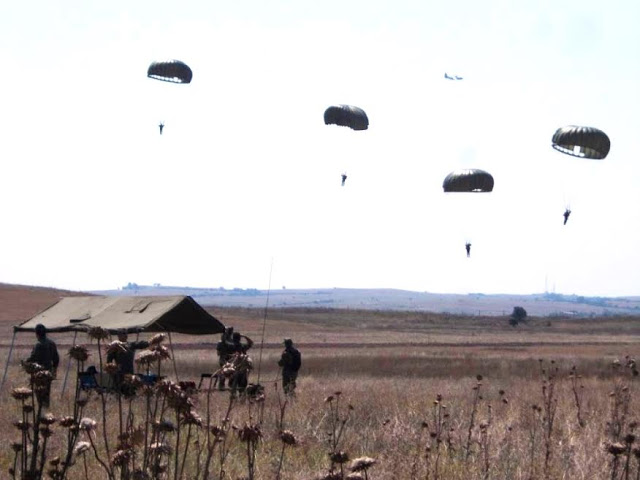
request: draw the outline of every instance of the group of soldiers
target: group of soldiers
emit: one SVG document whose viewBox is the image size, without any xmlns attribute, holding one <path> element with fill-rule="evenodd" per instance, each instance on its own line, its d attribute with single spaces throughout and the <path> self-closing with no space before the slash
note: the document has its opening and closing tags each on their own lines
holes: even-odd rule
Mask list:
<svg viewBox="0 0 640 480">
<path fill-rule="evenodd" d="M 248 380 L 249 374 L 253 368 L 253 362 L 248 352 L 254 343 L 249 337 L 234 331 L 233 327 L 227 327 L 222 334 L 221 339 L 218 343 L 216 348 L 219 360 L 219 369 L 216 373 L 217 388 L 224 391 L 226 382 L 229 389 L 233 392 L 243 393 L 249 384 Z M 285 338 L 284 343 L 284 349 L 278 362 L 278 366 L 281 367 L 282 381 L 282 387 L 285 394 L 292 395 L 295 391 L 298 372 L 301 366 L 301 354 L 294 346 L 291 338 Z"/>
<path fill-rule="evenodd" d="M 218 389 L 225 390 L 225 385 L 233 394 L 246 392 L 249 382 L 249 375 L 253 367 L 253 362 L 248 352 L 252 347 L 254 343 L 249 337 L 234 331 L 233 327 L 227 327 L 216 347 L 219 360 L 219 370 L 214 374 Z M 123 381 L 126 375 L 134 375 L 134 367 L 135 351 L 149 347 L 149 343 L 145 341 L 129 342 L 126 330 L 118 330 L 118 339 L 121 343 L 121 348 L 109 352 L 107 356 L 107 362 L 116 364 L 118 368 L 113 377 L 114 387 L 119 388 L 127 383 Z M 26 362 L 38 364 L 46 370 L 55 378 L 60 360 L 56 343 L 47 337 L 47 328 L 39 323 L 35 328 L 37 341 L 31 353 Z M 298 372 L 301 366 L 301 355 L 290 338 L 285 338 L 284 343 L 284 349 L 277 364 L 281 369 L 283 391 L 288 395 L 294 394 Z M 40 400 L 42 406 L 48 408 L 50 400 L 50 383 L 45 391 L 41 391 Z"/>
</svg>

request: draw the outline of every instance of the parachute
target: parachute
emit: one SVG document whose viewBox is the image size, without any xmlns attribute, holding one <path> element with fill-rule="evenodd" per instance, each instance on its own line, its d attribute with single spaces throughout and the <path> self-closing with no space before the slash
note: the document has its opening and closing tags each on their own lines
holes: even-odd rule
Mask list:
<svg viewBox="0 0 640 480">
<path fill-rule="evenodd" d="M 168 61 L 154 62 L 148 67 L 147 76 L 150 78 L 173 83 L 184 84 L 189 84 L 192 79 L 192 72 L 188 65 L 181 61 L 177 60 L 170 60 Z"/>
<path fill-rule="evenodd" d="M 476 198 L 471 199 L 465 195 L 452 195 L 449 200 L 453 202 L 449 207 L 457 220 L 456 225 L 465 239 L 466 256 L 470 258 L 471 242 L 471 236 L 475 236 L 479 231 L 486 230 L 484 225 L 485 221 L 485 212 L 486 204 Z M 466 192 L 475 193 L 492 192 L 494 185 L 494 179 L 488 172 L 478 169 L 463 169 L 452 172 L 444 178 L 443 187 L 445 193 L 458 192 Z M 488 200 L 491 196 L 482 196 Z"/>
<path fill-rule="evenodd" d="M 454 192 L 492 192 L 494 184 L 494 179 L 488 172 L 478 169 L 464 169 L 450 173 L 445 179 L 443 183 L 443 188 L 445 193 Z"/>
<path fill-rule="evenodd" d="M 367 130 L 369 122 L 366 113 L 361 109 L 357 107 L 348 105 L 340 105 L 327 108 L 324 113 L 324 121 L 326 125 L 332 124 L 340 126 L 345 126 L 355 130 Z"/>
<path fill-rule="evenodd" d="M 552 147 L 560 152 L 577 157 L 592 159 L 604 159 L 610 151 L 610 140 L 604 132 L 596 128 L 590 127 L 575 126 L 571 125 L 557 129 L 552 138 Z"/>
</svg>

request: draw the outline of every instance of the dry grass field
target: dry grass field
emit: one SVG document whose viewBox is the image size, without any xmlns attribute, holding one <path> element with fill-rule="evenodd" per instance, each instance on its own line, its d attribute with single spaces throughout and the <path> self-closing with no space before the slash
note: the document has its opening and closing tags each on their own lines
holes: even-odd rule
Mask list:
<svg viewBox="0 0 640 480">
<path fill-rule="evenodd" d="M 42 462 L 42 478 L 55 478 L 66 467 L 65 478 L 262 479 L 623 479 L 640 478 L 640 441 L 636 440 L 640 403 L 634 359 L 640 346 L 640 318 L 532 319 L 517 327 L 510 327 L 506 318 L 458 317 L 431 313 L 316 309 L 269 309 L 265 320 L 264 309 L 210 308 L 213 315 L 256 340 L 250 381 L 264 385 L 264 398 L 233 399 L 229 392 L 176 390 L 168 384 L 161 390 L 142 390 L 132 399 L 114 394 L 74 393 L 76 363 L 73 359 L 66 393 L 60 394 L 65 369 L 61 368 L 53 385 L 51 412 L 57 419 L 50 427 L 40 423 L 37 466 Z M 17 363 L 28 354 L 33 337 L 21 333 L 0 399 L 3 408 L 0 417 L 0 478 L 10 478 L 9 469 L 19 471 L 22 459 L 32 457 L 34 413 L 11 395 L 15 388 L 29 385 L 29 377 Z M 199 381 L 201 373 L 216 370 L 215 338 L 174 335 L 175 365 L 180 381 Z M 277 365 L 283 337 L 292 337 L 304 356 L 295 398 L 286 398 L 281 391 Z M 51 297 L 27 300 L 32 293 L 18 291 L 13 297 L 0 297 L 0 311 L 5 298 L 25 306 L 23 311 L 13 310 L 13 318 L 0 317 L 3 336 L 0 365 L 4 367 L 13 321 L 27 318 L 48 305 Z M 91 357 L 83 365 L 101 365 L 95 342 L 83 335 L 76 342 L 87 346 Z M 72 336 L 55 336 L 66 367 Z M 175 381 L 172 360 L 162 360 L 160 372 Z M 26 430 L 27 455 L 22 456 L 20 427 Z M 64 415 L 77 418 L 70 428 L 59 423 Z M 78 426 L 81 417 L 96 420 L 96 426 Z M 259 348 L 264 326 L 264 346 Z M 103 360 L 106 339 L 101 341 Z"/>
</svg>

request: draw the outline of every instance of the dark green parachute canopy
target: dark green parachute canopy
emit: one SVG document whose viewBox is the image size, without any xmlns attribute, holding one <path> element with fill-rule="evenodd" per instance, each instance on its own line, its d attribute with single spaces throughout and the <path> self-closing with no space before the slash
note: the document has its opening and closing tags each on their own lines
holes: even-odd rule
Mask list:
<svg viewBox="0 0 640 480">
<path fill-rule="evenodd" d="M 348 105 L 339 105 L 327 108 L 324 113 L 324 121 L 326 125 L 331 124 L 348 127 L 354 130 L 367 130 L 369 122 L 366 113 L 361 109 L 357 107 Z"/>
<path fill-rule="evenodd" d="M 610 140 L 604 132 L 596 128 L 590 127 L 574 126 L 572 125 L 560 128 L 555 132 L 552 138 L 552 145 L 554 149 L 566 154 L 578 157 L 592 159 L 604 159 L 610 151 Z"/>
<path fill-rule="evenodd" d="M 148 67 L 147 76 L 151 78 L 168 82 L 187 84 L 191 82 L 192 78 L 192 72 L 188 65 L 178 60 L 170 60 L 168 61 L 154 62 Z"/>
<path fill-rule="evenodd" d="M 492 192 L 494 184 L 494 179 L 488 172 L 478 169 L 465 169 L 451 172 L 445 179 L 443 183 L 444 192 Z"/>
</svg>

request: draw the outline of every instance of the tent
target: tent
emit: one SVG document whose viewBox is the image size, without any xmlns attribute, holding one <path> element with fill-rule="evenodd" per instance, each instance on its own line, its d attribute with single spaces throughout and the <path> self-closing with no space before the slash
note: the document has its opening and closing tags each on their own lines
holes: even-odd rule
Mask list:
<svg viewBox="0 0 640 480">
<path fill-rule="evenodd" d="M 36 324 L 44 324 L 48 332 L 85 331 L 91 327 L 100 326 L 114 333 L 121 329 L 131 332 L 172 332 L 197 335 L 223 333 L 224 325 L 210 314 L 189 296 L 84 296 L 82 297 L 65 297 L 50 307 L 18 326 L 14 326 L 14 331 L 35 331 Z"/>
<path fill-rule="evenodd" d="M 42 324 L 51 332 L 87 331 L 89 328 L 99 326 L 106 329 L 113 334 L 124 329 L 128 332 L 167 332 L 173 349 L 171 338 L 171 332 L 196 335 L 223 333 L 225 326 L 189 296 L 81 296 L 79 297 L 65 297 L 27 321 L 14 327 L 14 333 L 0 389 L 3 387 L 17 332 L 34 332 L 36 324 Z"/>
</svg>

